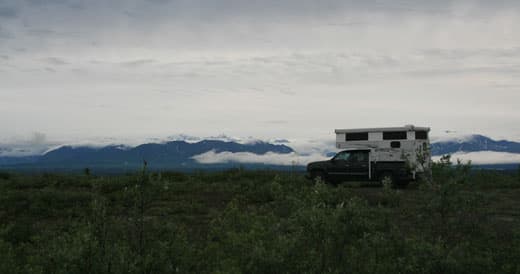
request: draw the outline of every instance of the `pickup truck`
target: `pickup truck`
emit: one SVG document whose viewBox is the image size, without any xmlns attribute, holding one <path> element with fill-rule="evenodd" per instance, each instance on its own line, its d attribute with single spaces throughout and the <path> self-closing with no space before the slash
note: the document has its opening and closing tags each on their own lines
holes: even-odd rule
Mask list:
<svg viewBox="0 0 520 274">
<path fill-rule="evenodd" d="M 329 183 L 336 184 L 346 181 L 377 181 L 381 182 L 388 181 L 394 186 L 405 186 L 413 179 L 414 175 L 407 167 L 405 161 L 376 161 L 372 160 L 372 153 L 370 149 L 350 149 L 339 152 L 330 160 L 316 162 L 312 162 L 307 165 L 307 172 L 306 177 L 313 180 L 319 178 L 324 181 Z"/>
</svg>

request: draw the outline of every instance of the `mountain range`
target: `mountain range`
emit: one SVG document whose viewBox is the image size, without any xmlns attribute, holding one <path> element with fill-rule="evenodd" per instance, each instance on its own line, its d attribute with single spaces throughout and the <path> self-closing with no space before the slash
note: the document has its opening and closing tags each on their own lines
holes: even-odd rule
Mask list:
<svg viewBox="0 0 520 274">
<path fill-rule="evenodd" d="M 148 143 L 133 147 L 121 145 L 110 145 L 101 147 L 81 146 L 62 146 L 39 155 L 33 155 L 17 157 L 13 156 L 0 156 L 0 167 L 12 169 L 39 170 L 67 170 L 82 169 L 86 167 L 107 170 L 132 170 L 141 166 L 145 159 L 150 167 L 158 169 L 177 169 L 228 168 L 242 164 L 252 167 L 276 167 L 276 164 L 269 164 L 268 157 L 264 158 L 267 162 L 241 162 L 233 158 L 209 164 L 205 164 L 196 160 L 197 156 L 207 153 L 214 153 L 208 156 L 223 155 L 230 157 L 234 155 L 249 156 L 271 156 L 290 155 L 296 157 L 304 157 L 305 153 L 297 153 L 291 146 L 289 141 L 274 144 L 268 142 L 258 141 L 247 143 L 240 143 L 235 140 L 231 141 L 223 140 L 202 140 L 197 142 L 181 140 L 162 143 Z M 436 141 L 431 144 L 431 151 L 433 156 L 461 153 L 476 152 L 494 152 L 520 154 L 520 143 L 503 140 L 495 140 L 482 135 L 470 135 L 462 138 Z M 332 148 L 321 149 L 321 157 L 325 158 L 334 152 Z M 304 166 L 306 163 L 300 161 L 299 166 Z"/>
<path fill-rule="evenodd" d="M 162 169 L 173 168 L 199 168 L 203 166 L 191 157 L 210 151 L 217 153 L 225 152 L 234 153 L 249 153 L 259 155 L 268 153 L 285 154 L 294 152 L 293 149 L 283 144 L 273 144 L 259 141 L 252 143 L 241 144 L 237 142 L 214 140 L 203 140 L 195 143 L 183 141 L 172 141 L 164 143 L 150 143 L 132 147 L 120 145 L 112 145 L 101 147 L 81 146 L 77 147 L 69 146 L 63 146 L 40 155 L 16 157 L 12 156 L 6 157 L 0 157 L 0 166 L 15 168 L 60 169 L 75 169 L 89 167 L 108 169 L 130 169 L 140 167 L 145 160 L 151 167 Z M 229 167 L 229 163 L 222 165 L 213 165 L 214 168 L 223 167 Z"/>
<path fill-rule="evenodd" d="M 431 145 L 431 151 L 432 155 L 438 155 L 453 154 L 459 152 L 468 152 L 491 151 L 497 152 L 520 153 L 520 143 L 516 142 L 509 141 L 503 140 L 494 140 L 488 137 L 481 135 L 472 135 L 468 136 L 459 138 L 437 142 L 433 142 Z"/>
</svg>

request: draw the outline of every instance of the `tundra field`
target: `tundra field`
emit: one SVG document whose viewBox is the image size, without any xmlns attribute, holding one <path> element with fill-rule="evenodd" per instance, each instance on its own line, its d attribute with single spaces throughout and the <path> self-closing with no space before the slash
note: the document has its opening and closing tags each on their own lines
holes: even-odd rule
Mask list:
<svg viewBox="0 0 520 274">
<path fill-rule="evenodd" d="M 26 175 L 1 172 L 0 177 L 0 273 L 520 273 L 520 173 L 474 170 L 468 165 L 459 164 L 451 167 L 446 162 L 433 165 L 433 182 L 411 183 L 407 189 L 393 189 L 389 185 L 379 186 L 351 183 L 332 186 L 319 181 L 306 180 L 301 173 L 236 169 L 219 172 L 201 172 L 187 173 L 142 171 L 131 174 L 114 176 L 49 174 Z"/>
</svg>

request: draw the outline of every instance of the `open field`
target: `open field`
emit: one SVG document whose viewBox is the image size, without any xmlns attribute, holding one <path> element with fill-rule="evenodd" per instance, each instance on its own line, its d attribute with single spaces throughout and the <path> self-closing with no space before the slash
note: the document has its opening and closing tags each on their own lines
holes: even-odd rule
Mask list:
<svg viewBox="0 0 520 274">
<path fill-rule="evenodd" d="M 468 172 L 464 167 L 451 169 L 440 167 L 434 170 L 434 183 L 412 183 L 406 190 L 349 182 L 336 187 L 304 179 L 302 174 L 271 171 L 248 171 L 239 169 L 212 173 L 141 173 L 113 176 L 42 174 L 36 175 L 0 173 L 0 273 L 262 273 L 519 273 L 520 266 L 520 179 L 517 173 L 506 174 L 490 171 Z"/>
</svg>

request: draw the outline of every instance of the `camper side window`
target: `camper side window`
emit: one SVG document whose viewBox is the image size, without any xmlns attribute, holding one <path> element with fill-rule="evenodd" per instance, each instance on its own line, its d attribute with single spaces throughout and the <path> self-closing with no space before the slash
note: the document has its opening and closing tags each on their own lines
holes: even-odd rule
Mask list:
<svg viewBox="0 0 520 274">
<path fill-rule="evenodd" d="M 390 131 L 388 132 L 383 132 L 383 140 L 406 140 L 407 138 L 407 132 L 405 131 Z"/>
<path fill-rule="evenodd" d="M 428 139 L 428 135 L 426 131 L 416 131 L 415 134 L 415 139 L 418 140 L 424 140 Z"/>
<path fill-rule="evenodd" d="M 355 133 L 346 133 L 345 136 L 345 140 L 348 141 L 361 141 L 368 140 L 368 132 L 359 132 Z"/>
</svg>

